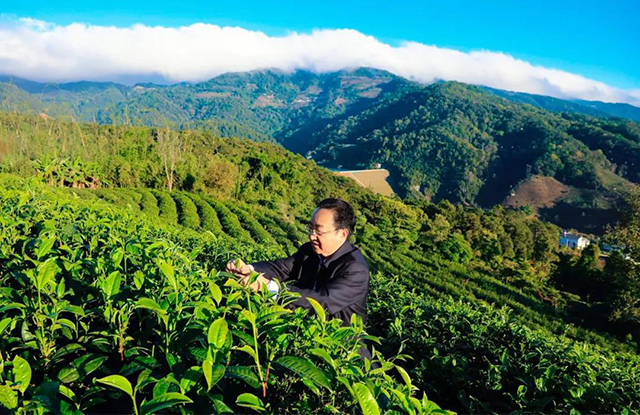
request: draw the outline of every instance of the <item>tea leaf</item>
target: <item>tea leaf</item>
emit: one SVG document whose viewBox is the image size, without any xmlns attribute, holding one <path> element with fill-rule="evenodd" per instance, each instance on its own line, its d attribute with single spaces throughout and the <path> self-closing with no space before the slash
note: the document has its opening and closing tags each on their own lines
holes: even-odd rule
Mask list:
<svg viewBox="0 0 640 415">
<path fill-rule="evenodd" d="M 157 397 L 149 401 L 142 404 L 140 408 L 140 414 L 150 414 L 161 410 L 167 408 L 182 404 L 190 403 L 194 402 L 191 399 L 180 393 L 174 392 L 168 392 Z"/>
<path fill-rule="evenodd" d="M 237 397 L 236 402 L 238 405 L 252 409 L 258 412 L 263 412 L 265 409 L 264 405 L 260 399 L 254 395 L 250 393 L 243 393 Z"/>
<path fill-rule="evenodd" d="M 285 356 L 276 360 L 275 362 L 283 367 L 292 371 L 300 376 L 315 382 L 313 383 L 331 390 L 330 385 L 325 373 L 319 369 L 310 361 L 301 357 L 291 356 Z"/>
<path fill-rule="evenodd" d="M 176 293 L 178 290 L 178 283 L 176 278 L 175 277 L 174 269 L 172 265 L 164 261 L 160 261 L 159 263 L 159 267 L 162 273 L 166 278 Z"/>
<path fill-rule="evenodd" d="M 146 386 L 150 384 L 154 383 L 158 381 L 158 379 L 157 379 L 151 375 L 152 373 L 152 369 L 144 369 L 138 376 L 137 383 L 136 381 L 135 391 L 139 391 L 141 390 Z"/>
<path fill-rule="evenodd" d="M 13 360 L 13 365 L 14 381 L 20 384 L 18 388 L 19 391 L 24 394 L 29 385 L 32 376 L 32 372 L 31 368 L 29 364 L 26 360 L 19 356 L 15 356 Z"/>
<path fill-rule="evenodd" d="M 109 299 L 116 295 L 120 290 L 120 286 L 122 277 L 119 271 L 113 271 L 103 282 L 101 288 L 106 298 Z"/>
<path fill-rule="evenodd" d="M 222 292 L 221 290 L 217 284 L 213 282 L 209 282 L 209 287 L 211 295 L 216 303 L 217 304 L 219 305 L 221 300 L 222 300 Z"/>
<path fill-rule="evenodd" d="M 8 317 L 0 321 L 0 336 L 2 336 L 7 327 L 10 325 L 13 320 L 12 318 Z"/>
<path fill-rule="evenodd" d="M 200 367 L 193 367 L 188 369 L 183 376 L 180 381 L 180 386 L 183 393 L 187 393 L 200 379 L 202 376 L 202 371 Z"/>
<path fill-rule="evenodd" d="M 327 363 L 335 370 L 336 368 L 336 364 L 333 358 L 323 349 L 317 348 L 315 348 L 310 350 L 311 353 L 316 356 L 322 359 Z"/>
<path fill-rule="evenodd" d="M 229 413 L 233 414 L 235 412 L 225 404 L 221 399 L 210 397 L 210 398 L 213 403 L 214 407 L 217 412 L 222 414 L 225 413 Z M 223 397 L 220 395 L 215 395 L 221 398 Z"/>
<path fill-rule="evenodd" d="M 224 376 L 225 372 L 225 366 L 220 364 L 213 365 L 209 360 L 205 360 L 202 365 L 202 367 L 206 381 L 207 381 L 208 391 Z"/>
<path fill-rule="evenodd" d="M 216 349 L 222 349 L 225 343 L 228 333 L 228 324 L 224 318 L 220 318 L 212 323 L 208 331 L 208 343 Z"/>
<path fill-rule="evenodd" d="M 261 384 L 257 376 L 251 368 L 243 366 L 230 366 L 226 368 L 225 377 L 230 377 L 238 379 L 243 381 L 253 388 L 256 389 L 260 388 Z"/>
<path fill-rule="evenodd" d="M 49 258 L 48 260 L 38 266 L 38 273 L 35 280 L 36 290 L 40 291 L 44 289 L 46 285 L 50 285 L 54 283 L 54 278 L 56 273 L 58 269 L 55 258 Z"/>
<path fill-rule="evenodd" d="M 354 392 L 362 410 L 363 415 L 379 415 L 380 413 L 379 407 L 369 388 L 365 385 L 361 383 L 354 383 L 353 388 Z"/>
<path fill-rule="evenodd" d="M 134 273 L 133 277 L 133 281 L 136 288 L 136 289 L 140 290 L 144 284 L 144 280 L 145 280 L 144 274 L 140 271 L 139 270 Z"/>
<path fill-rule="evenodd" d="M 111 375 L 100 379 L 96 379 L 96 382 L 109 386 L 116 388 L 126 393 L 131 397 L 133 397 L 133 389 L 131 383 L 124 377 L 120 375 Z"/>
<path fill-rule="evenodd" d="M 396 365 L 395 367 L 400 374 L 405 383 L 409 388 L 410 391 L 412 387 L 411 379 L 409 375 L 406 371 L 406 370 L 401 367 Z"/>
<path fill-rule="evenodd" d="M 8 385 L 2 384 L 0 387 L 0 405 L 1 405 L 11 410 L 17 407 L 18 403 L 18 397 L 17 392 L 9 387 Z"/>
<path fill-rule="evenodd" d="M 36 251 L 36 256 L 38 260 L 45 256 L 49 253 L 53 246 L 55 242 L 56 238 L 48 238 L 46 239 L 42 239 L 38 248 Z"/>
<path fill-rule="evenodd" d="M 149 298 L 141 298 L 137 301 L 136 306 L 136 308 L 144 308 L 149 309 L 156 312 L 161 315 L 165 315 L 167 314 L 165 310 L 155 301 Z"/>
<path fill-rule="evenodd" d="M 77 398 L 74 392 L 70 389 L 64 385 L 59 385 L 59 387 L 58 392 L 62 395 L 70 400 L 75 403 L 77 403 Z"/>
<path fill-rule="evenodd" d="M 308 297 L 306 298 L 313 308 L 315 312 L 318 319 L 323 322 L 326 321 L 326 313 L 324 309 L 320 303 L 312 298 Z"/>
</svg>

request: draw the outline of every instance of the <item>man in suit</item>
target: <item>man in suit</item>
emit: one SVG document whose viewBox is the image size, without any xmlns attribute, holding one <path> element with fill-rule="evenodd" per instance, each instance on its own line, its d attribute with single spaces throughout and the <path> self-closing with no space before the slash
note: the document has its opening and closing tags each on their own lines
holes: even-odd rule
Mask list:
<svg viewBox="0 0 640 415">
<path fill-rule="evenodd" d="M 345 325 L 349 325 L 352 314 L 359 314 L 365 322 L 366 316 L 366 303 L 369 287 L 369 270 L 368 265 L 360 250 L 348 241 L 354 230 L 356 220 L 353 208 L 346 202 L 340 199 L 329 198 L 322 201 L 315 210 L 308 226 L 309 242 L 302 245 L 296 253 L 289 257 L 272 261 L 263 261 L 247 265 L 242 261 L 230 261 L 226 270 L 241 278 L 246 284 L 253 270 L 262 274 L 252 286 L 253 290 L 260 290 L 264 284 L 270 291 L 277 293 L 278 285 L 272 280 L 287 281 L 294 281 L 293 285 L 289 285 L 289 290 L 302 294 L 293 305 L 298 307 L 311 308 L 308 297 L 318 301 L 328 312 L 330 316 L 341 319 Z"/>
</svg>

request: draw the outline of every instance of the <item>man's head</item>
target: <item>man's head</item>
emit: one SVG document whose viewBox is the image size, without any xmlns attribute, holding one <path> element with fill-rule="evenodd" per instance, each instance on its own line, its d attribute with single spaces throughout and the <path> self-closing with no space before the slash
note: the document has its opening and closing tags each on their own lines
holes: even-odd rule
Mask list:
<svg viewBox="0 0 640 415">
<path fill-rule="evenodd" d="M 312 216 L 309 226 L 309 238 L 316 253 L 325 257 L 332 255 L 336 250 L 340 248 L 349 237 L 354 230 L 356 221 L 353 209 L 348 203 L 340 199 L 330 198 L 321 201 Z"/>
</svg>

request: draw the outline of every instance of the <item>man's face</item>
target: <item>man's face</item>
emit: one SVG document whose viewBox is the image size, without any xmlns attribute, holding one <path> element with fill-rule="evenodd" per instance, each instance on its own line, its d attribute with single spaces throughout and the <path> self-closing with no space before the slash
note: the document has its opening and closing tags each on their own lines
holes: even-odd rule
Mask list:
<svg viewBox="0 0 640 415">
<path fill-rule="evenodd" d="M 345 229 L 336 229 L 334 221 L 334 214 L 332 210 L 322 208 L 316 210 L 312 216 L 309 228 L 315 232 L 309 234 L 309 238 L 312 244 L 314 252 L 324 257 L 327 257 L 334 253 L 346 240 L 349 232 Z"/>
</svg>

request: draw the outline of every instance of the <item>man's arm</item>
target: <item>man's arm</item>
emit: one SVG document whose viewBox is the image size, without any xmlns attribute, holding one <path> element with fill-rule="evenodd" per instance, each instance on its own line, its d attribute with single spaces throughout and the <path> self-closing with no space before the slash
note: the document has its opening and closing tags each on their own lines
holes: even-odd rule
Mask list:
<svg viewBox="0 0 640 415">
<path fill-rule="evenodd" d="M 295 263 L 301 264 L 304 256 L 305 243 L 297 252 L 291 256 L 286 258 L 269 261 L 262 261 L 251 264 L 251 265 L 256 272 L 263 273 L 267 279 L 277 279 L 281 282 L 285 281 L 291 278 L 291 273 Z"/>
<path fill-rule="evenodd" d="M 366 265 L 358 262 L 353 262 L 345 265 L 345 269 L 332 278 L 327 284 L 318 291 L 292 286 L 287 287 L 290 291 L 300 293 L 302 296 L 293 303 L 294 306 L 310 309 L 311 305 L 306 299 L 307 297 L 318 301 L 330 314 L 334 315 L 346 308 L 354 304 L 360 299 L 362 295 L 366 295 L 369 282 L 369 271 Z"/>
</svg>

